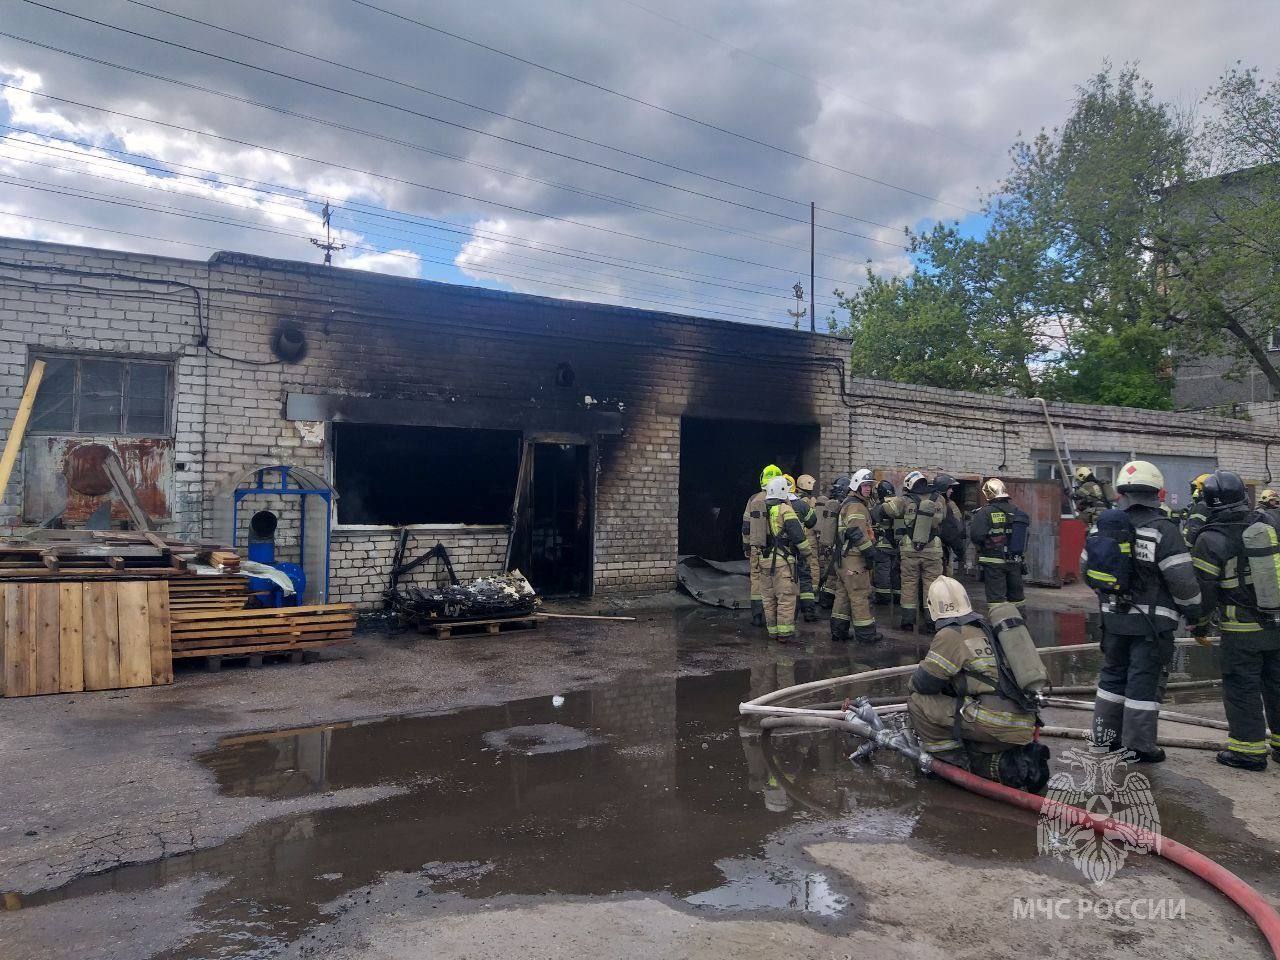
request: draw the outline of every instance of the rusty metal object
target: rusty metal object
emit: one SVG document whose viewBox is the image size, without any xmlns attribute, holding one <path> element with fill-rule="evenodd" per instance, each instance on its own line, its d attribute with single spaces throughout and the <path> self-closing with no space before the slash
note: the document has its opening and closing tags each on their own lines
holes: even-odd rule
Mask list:
<svg viewBox="0 0 1280 960">
<path fill-rule="evenodd" d="M 101 443 L 89 443 L 69 449 L 63 462 L 62 472 L 67 482 L 68 490 L 90 497 L 100 497 L 110 492 L 112 488 L 111 480 L 104 468 L 105 462 L 114 455 L 111 448 Z"/>
<path fill-rule="evenodd" d="M 38 524 L 60 513 L 66 526 L 80 527 L 101 507 L 109 503 L 112 521 L 128 521 L 129 513 L 124 504 L 113 497 L 109 478 L 101 468 L 107 457 L 100 451 L 115 452 L 142 507 L 154 521 L 170 520 L 175 458 L 174 441 L 170 438 L 137 438 L 133 437 L 79 438 L 60 436 L 29 437 L 23 455 L 23 520 L 29 524 Z"/>
</svg>

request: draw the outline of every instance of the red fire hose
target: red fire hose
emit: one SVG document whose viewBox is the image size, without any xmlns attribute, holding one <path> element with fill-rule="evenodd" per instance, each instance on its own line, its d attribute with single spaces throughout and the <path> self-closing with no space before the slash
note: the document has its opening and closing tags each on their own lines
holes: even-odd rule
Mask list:
<svg viewBox="0 0 1280 960">
<path fill-rule="evenodd" d="M 1192 849 L 1162 835 L 1120 823 L 1112 819 L 1096 817 L 1077 807 L 1052 801 L 1020 790 L 990 781 L 935 758 L 928 764 L 931 773 L 969 791 L 1039 814 L 1046 810 L 1061 814 L 1076 824 L 1089 827 L 1097 832 L 1112 831 L 1129 837 L 1209 883 L 1234 902 L 1252 918 L 1267 940 L 1274 956 L 1280 960 L 1280 916 L 1267 900 L 1237 875 Z"/>
</svg>

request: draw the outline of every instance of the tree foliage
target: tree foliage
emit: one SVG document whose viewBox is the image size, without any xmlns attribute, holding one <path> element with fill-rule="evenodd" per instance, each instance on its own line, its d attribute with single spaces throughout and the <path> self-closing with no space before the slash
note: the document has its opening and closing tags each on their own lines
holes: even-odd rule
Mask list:
<svg viewBox="0 0 1280 960">
<path fill-rule="evenodd" d="M 1208 119 L 1200 124 L 1159 99 L 1135 69 L 1106 67 L 1080 88 L 1064 125 L 1013 144 L 1010 173 L 984 205 L 986 232 L 966 237 L 956 225 L 939 225 L 910 239 L 916 270 L 905 278 L 868 277 L 868 285 L 840 301 L 849 314 L 853 367 L 858 374 L 957 388 L 1154 408 L 1171 407 L 1173 360 L 1178 355 L 1226 354 L 1268 369 L 1267 341 L 1280 311 L 1280 95 L 1253 70 L 1228 70 L 1207 97 Z M 1218 178 L 1220 170 L 1253 169 Z"/>
</svg>

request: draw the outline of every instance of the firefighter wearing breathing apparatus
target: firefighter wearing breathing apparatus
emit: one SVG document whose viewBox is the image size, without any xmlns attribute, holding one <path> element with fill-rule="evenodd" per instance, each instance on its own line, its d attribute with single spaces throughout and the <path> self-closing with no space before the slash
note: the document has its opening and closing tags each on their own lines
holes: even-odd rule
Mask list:
<svg viewBox="0 0 1280 960">
<path fill-rule="evenodd" d="M 1111 501 L 1104 487 L 1096 478 L 1091 467 L 1081 466 L 1076 469 L 1074 474 L 1076 482 L 1072 495 L 1072 500 L 1079 515 L 1087 529 L 1092 527 L 1099 514 L 1111 506 Z"/>
<path fill-rule="evenodd" d="M 1200 531 L 1209 520 L 1209 508 L 1205 502 L 1204 487 L 1211 474 L 1201 474 L 1192 480 L 1190 484 L 1191 501 L 1183 513 L 1181 520 L 1184 539 L 1189 547 L 1193 545 Z"/>
<path fill-rule="evenodd" d="M 836 591 L 835 582 L 838 577 L 838 562 L 835 557 L 836 551 L 839 512 L 850 491 L 851 476 L 842 474 L 834 480 L 827 497 L 820 511 L 817 528 L 819 545 L 819 559 L 818 600 L 820 606 L 830 610 L 834 605 Z"/>
<path fill-rule="evenodd" d="M 1161 512 L 1159 496 L 1164 484 L 1162 473 L 1150 462 L 1132 461 L 1121 467 L 1116 486 L 1121 495 L 1118 505 L 1099 514 L 1087 539 L 1084 560 L 1085 581 L 1099 594 L 1103 632 L 1102 643 L 1103 662 L 1098 681 L 1092 732 L 1094 743 L 1115 750 L 1126 749 L 1137 762 L 1160 762 L 1166 756 L 1156 743 L 1162 672 L 1173 658 L 1174 632 L 1181 618 L 1194 625 L 1201 619 L 1201 591 L 1179 526 Z"/>
<path fill-rule="evenodd" d="M 795 636 L 795 616 L 797 597 L 797 572 L 807 561 L 809 547 L 806 531 L 791 504 L 794 495 L 786 479 L 780 476 L 770 480 L 765 490 L 767 533 L 765 545 L 758 551 L 755 561 L 763 595 L 765 621 L 769 637 L 785 643 Z"/>
<path fill-rule="evenodd" d="M 1215 620 L 1221 634 L 1221 664 L 1224 706 L 1229 727 L 1227 749 L 1217 754 L 1218 763 L 1255 772 L 1267 769 L 1269 752 L 1280 762 L 1280 526 L 1280 511 L 1264 508 L 1250 511 L 1245 485 L 1237 474 L 1220 470 L 1206 477 L 1202 487 L 1206 519 L 1192 548 L 1193 562 L 1203 596 L 1203 616 L 1192 632 L 1198 638 L 1205 637 Z"/>
<path fill-rule="evenodd" d="M 851 625 L 854 639 L 862 643 L 872 643 L 881 639 L 871 612 L 871 571 L 874 564 L 875 537 L 871 523 L 871 511 L 874 495 L 874 477 L 870 470 L 860 469 L 852 476 L 850 495 L 841 508 L 837 527 L 838 575 L 835 600 L 830 621 L 831 639 L 836 642 L 849 641 Z"/>
<path fill-rule="evenodd" d="M 767 541 L 767 524 L 765 498 L 765 490 L 769 481 L 783 476 L 781 469 L 772 463 L 762 469 L 760 477 L 760 491 L 749 498 L 743 513 L 742 528 L 743 551 L 748 563 L 751 616 L 753 626 L 765 627 L 763 585 L 758 578 L 756 557 Z"/>
<path fill-rule="evenodd" d="M 1020 606 L 1024 601 L 1024 562 L 1030 518 L 1012 502 L 1003 481 L 998 478 L 989 478 L 982 484 L 982 493 L 988 502 L 974 513 L 970 526 L 970 536 L 977 549 L 977 558 L 988 604 L 1008 601 Z"/>
<path fill-rule="evenodd" d="M 801 516 L 802 524 L 806 527 L 810 550 L 808 556 L 807 568 L 809 588 L 807 606 L 803 591 L 801 597 L 801 609 L 806 622 L 817 621 L 817 595 L 821 579 L 820 555 L 821 551 L 821 539 L 828 510 L 827 499 L 815 493 L 816 479 L 811 475 L 803 474 L 796 478 L 796 489 L 797 501 L 792 504 L 799 516 L 801 508 L 807 511 L 808 518 Z"/>
<path fill-rule="evenodd" d="M 960 485 L 954 477 L 945 473 L 938 473 L 933 479 L 929 489 L 936 496 L 942 498 L 945 511 L 939 529 L 939 534 L 943 549 L 943 572 L 948 575 L 956 573 L 964 566 L 967 547 L 967 534 L 962 511 L 953 498 Z"/>
<path fill-rule="evenodd" d="M 817 620 L 815 591 L 817 582 L 812 578 L 809 564 L 804 563 L 796 572 L 799 608 L 806 622 L 811 622 Z M 817 523 L 817 515 L 798 494 L 795 478 L 789 474 L 784 474 L 784 479 L 789 483 L 789 503 L 805 530 L 811 530 Z"/>
<path fill-rule="evenodd" d="M 901 604 L 900 625 L 902 629 L 915 631 L 917 610 L 935 580 L 942 575 L 943 546 L 940 537 L 941 525 L 947 513 L 946 503 L 941 498 L 930 495 L 928 478 L 921 471 L 911 471 L 903 481 L 903 495 L 890 498 L 884 505 L 886 514 L 893 519 L 895 539 L 898 545 L 901 568 Z"/>
<path fill-rule="evenodd" d="M 897 493 L 889 480 L 880 480 L 876 488 L 876 501 L 872 511 L 872 524 L 876 535 L 875 564 L 873 571 L 873 605 L 890 605 L 898 599 L 901 585 L 899 557 L 894 532 L 894 520 L 885 512 L 885 503 Z"/>
<path fill-rule="evenodd" d="M 940 577 L 931 584 L 926 603 L 938 630 L 926 656 L 910 680 L 909 714 L 923 750 L 939 759 L 1006 785 L 1036 793 L 1049 782 L 1048 749 L 1038 742 L 1034 733 L 1039 724 L 1036 693 L 1047 682 L 1047 673 L 1019 611 L 1011 604 L 997 604 L 990 612 L 990 621 L 974 612 L 964 586 L 950 577 Z"/>
</svg>

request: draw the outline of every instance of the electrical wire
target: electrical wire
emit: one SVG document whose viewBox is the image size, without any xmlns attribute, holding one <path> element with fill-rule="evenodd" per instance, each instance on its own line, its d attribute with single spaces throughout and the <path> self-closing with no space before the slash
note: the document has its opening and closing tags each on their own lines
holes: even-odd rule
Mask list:
<svg viewBox="0 0 1280 960">
<path fill-rule="evenodd" d="M 409 224 L 423 229 L 475 239 L 484 239 L 560 256 L 569 256 L 608 266 L 754 294 L 777 295 L 776 288 L 746 280 L 692 271 L 539 241 L 512 234 L 491 232 L 461 222 L 410 214 L 392 208 L 378 207 L 348 200 L 333 208 L 356 218 Z M 0 139 L 0 146 L 8 142 L 25 148 L 57 153 L 87 165 L 106 165 L 116 169 L 143 169 L 164 174 L 166 179 L 179 176 L 207 184 L 291 200 L 324 203 L 327 199 L 298 188 L 237 176 L 232 183 L 221 172 L 175 161 L 158 161 L 137 153 L 44 133 L 28 128 L 0 124 L 0 130 L 9 130 L 42 138 L 40 142 L 16 138 Z M 109 157 L 90 155 L 48 143 L 43 140 L 53 140 L 113 155 Z M 837 303 L 819 298 L 819 305 L 834 307 Z M 16 162 L 32 162 L 24 157 L 13 157 Z M 176 172 L 193 170 L 205 176 Z M 116 157 L 130 158 L 127 162 Z"/>
<path fill-rule="evenodd" d="M 778 194 L 700 171 L 670 163 L 656 158 L 480 105 L 402 80 L 333 60 L 314 53 L 163 8 L 140 0 L 123 0 L 132 5 L 229 35 L 255 42 L 274 49 L 440 99 L 447 102 L 592 146 L 603 149 L 682 173 L 787 203 L 808 207 L 809 202 Z M 891 225 L 851 214 L 819 207 L 822 211 L 849 220 L 900 232 L 904 227 Z"/>
<path fill-rule="evenodd" d="M 509 52 L 364 0 L 349 0 L 349 2 L 449 38 L 628 101 L 743 141 L 880 186 L 933 202 L 947 205 L 975 215 L 980 212 L 922 192 L 827 162 L 808 155 L 680 112 Z M 37 0 L 24 0 L 35 5 Z"/>
<path fill-rule="evenodd" d="M 323 165 L 404 186 L 409 186 L 549 220 L 593 230 L 606 234 L 747 265 L 774 270 L 794 276 L 799 272 L 792 267 L 784 267 L 688 246 L 578 220 L 471 195 L 388 174 L 383 174 L 348 164 L 321 159 L 243 139 L 196 129 L 167 121 L 159 120 L 53 95 L 6 82 L 0 82 L 0 89 L 11 89 L 54 102 L 62 103 L 221 141 L 273 153 L 279 156 Z"/>
<path fill-rule="evenodd" d="M 32 0 L 23 0 L 34 6 L 100 27 L 195 54 L 362 102 L 402 112 L 412 116 L 496 140 L 667 188 L 730 204 L 803 225 L 807 220 L 716 196 L 512 138 L 347 90 L 278 71 L 63 10 Z M 61 54 L 170 83 L 362 135 L 390 141 L 464 163 L 484 166 L 484 164 L 350 126 L 300 113 L 220 91 L 50 45 L 11 33 L 0 33 L 1 36 L 38 46 Z M 864 234 L 824 225 L 824 229 L 854 237 L 906 250 L 904 245 Z M 564 189 L 574 189 L 551 181 L 538 181 Z M 609 197 L 613 202 L 627 202 Z"/>
</svg>

